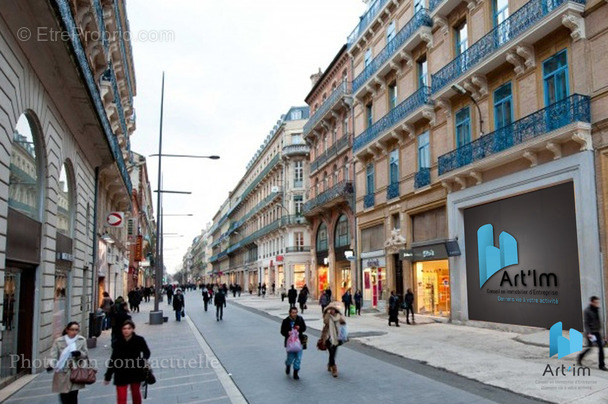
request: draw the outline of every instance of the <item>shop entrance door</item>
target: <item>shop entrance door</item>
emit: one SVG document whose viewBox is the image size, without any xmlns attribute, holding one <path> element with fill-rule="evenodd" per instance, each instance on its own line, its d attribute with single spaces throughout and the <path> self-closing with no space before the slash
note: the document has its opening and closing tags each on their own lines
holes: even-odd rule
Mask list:
<svg viewBox="0 0 608 404">
<path fill-rule="evenodd" d="M 33 313 L 35 274 L 35 267 L 19 267 L 12 265 L 7 260 L 7 267 L 5 271 L 3 309 L 2 322 L 5 328 L 0 354 L 0 383 L 9 381 L 13 378 L 29 371 L 24 365 L 31 363 L 32 354 Z"/>
</svg>

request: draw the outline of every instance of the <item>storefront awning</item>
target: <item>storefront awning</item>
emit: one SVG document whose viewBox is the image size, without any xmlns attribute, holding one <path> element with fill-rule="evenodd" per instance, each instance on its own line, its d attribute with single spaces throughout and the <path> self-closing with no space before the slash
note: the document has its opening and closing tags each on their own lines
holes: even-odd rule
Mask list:
<svg viewBox="0 0 608 404">
<path fill-rule="evenodd" d="M 416 261 L 414 262 L 444 259 L 449 257 L 460 256 L 461 252 L 457 240 L 447 240 L 440 242 L 436 242 L 426 245 L 421 245 L 399 251 L 399 256 L 401 260 Z"/>
</svg>

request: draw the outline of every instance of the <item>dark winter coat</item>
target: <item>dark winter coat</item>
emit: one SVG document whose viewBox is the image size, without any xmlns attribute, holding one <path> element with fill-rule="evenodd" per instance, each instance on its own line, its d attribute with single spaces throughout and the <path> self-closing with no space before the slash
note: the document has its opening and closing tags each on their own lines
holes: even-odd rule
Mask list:
<svg viewBox="0 0 608 404">
<path fill-rule="evenodd" d="M 361 304 L 363 299 L 361 293 L 357 292 L 356 294 L 355 292 L 354 298 L 355 304 Z"/>
<path fill-rule="evenodd" d="M 185 306 L 185 300 L 183 294 L 179 293 L 174 295 L 172 303 L 174 311 L 181 311 Z"/>
<path fill-rule="evenodd" d="M 351 305 L 352 303 L 352 296 L 350 293 L 346 292 L 342 297 L 342 302 L 347 305 Z"/>
<path fill-rule="evenodd" d="M 414 295 L 415 294 L 407 292 L 409 293 L 406 293 L 405 298 L 404 300 L 408 308 L 412 308 L 413 306 L 414 299 Z"/>
<path fill-rule="evenodd" d="M 298 299 L 298 303 L 305 304 L 306 304 L 308 297 L 308 289 L 302 289 L 299 294 Z"/>
<path fill-rule="evenodd" d="M 584 311 L 584 322 L 585 332 L 588 334 L 599 333 L 601 329 L 601 325 L 599 313 L 599 309 L 593 306 L 589 305 Z"/>
<path fill-rule="evenodd" d="M 288 292 L 288 299 L 289 303 L 295 303 L 297 298 L 297 291 L 295 288 L 291 288 Z"/>
<path fill-rule="evenodd" d="M 302 338 L 302 334 L 306 331 L 306 325 L 304 320 L 301 316 L 297 315 L 295 322 L 289 316 L 282 321 L 281 328 L 281 333 L 284 337 L 284 346 L 286 346 L 287 340 L 290 332 L 296 325 L 300 327 L 298 330 L 300 342 Z M 293 327 L 292 325 L 293 322 Z"/>
<path fill-rule="evenodd" d="M 214 301 L 214 305 L 217 306 L 222 306 L 226 307 L 226 301 L 225 294 L 223 293 L 224 292 L 220 290 L 215 294 Z"/>
<path fill-rule="evenodd" d="M 104 380 L 110 381 L 114 375 L 114 385 L 120 386 L 144 381 L 144 368 L 147 360 L 150 356 L 150 351 L 144 338 L 135 334 L 127 341 L 121 337 L 116 343 L 113 349 L 104 378 Z"/>
</svg>

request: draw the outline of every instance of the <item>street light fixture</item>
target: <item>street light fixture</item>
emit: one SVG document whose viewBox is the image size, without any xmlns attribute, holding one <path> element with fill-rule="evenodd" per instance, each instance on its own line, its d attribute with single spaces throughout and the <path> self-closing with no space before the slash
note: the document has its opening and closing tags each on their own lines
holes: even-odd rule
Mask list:
<svg viewBox="0 0 608 404">
<path fill-rule="evenodd" d="M 215 160 L 220 159 L 220 156 L 216 155 L 205 156 L 199 155 L 192 155 L 172 154 L 162 154 L 162 157 L 168 157 L 189 158 L 205 158 Z M 149 156 L 159 156 L 159 154 L 152 154 Z"/>
<path fill-rule="evenodd" d="M 470 98 L 477 108 L 478 112 L 480 129 L 480 136 L 484 136 L 483 127 L 483 121 L 480 108 L 477 102 L 469 91 L 468 91 L 463 87 L 457 84 L 453 84 L 451 87 L 454 91 L 461 95 L 466 95 Z"/>
</svg>

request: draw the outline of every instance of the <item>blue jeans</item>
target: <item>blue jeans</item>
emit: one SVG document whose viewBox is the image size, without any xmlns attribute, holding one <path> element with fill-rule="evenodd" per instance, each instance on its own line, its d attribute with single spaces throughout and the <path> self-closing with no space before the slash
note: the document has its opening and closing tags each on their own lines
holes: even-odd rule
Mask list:
<svg viewBox="0 0 608 404">
<path fill-rule="evenodd" d="M 290 366 L 293 364 L 294 371 L 295 370 L 300 370 L 301 361 L 303 352 L 302 350 L 296 353 L 287 353 L 287 357 L 285 363 L 286 366 Z"/>
<path fill-rule="evenodd" d="M 176 321 L 181 321 L 181 316 L 182 310 L 180 309 L 181 310 L 176 310 Z"/>
</svg>

